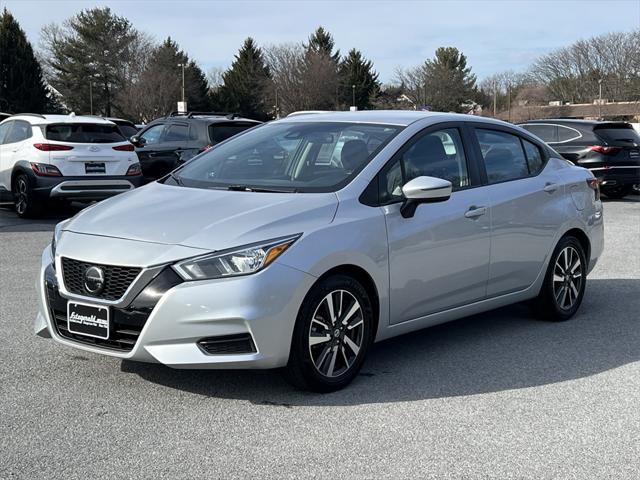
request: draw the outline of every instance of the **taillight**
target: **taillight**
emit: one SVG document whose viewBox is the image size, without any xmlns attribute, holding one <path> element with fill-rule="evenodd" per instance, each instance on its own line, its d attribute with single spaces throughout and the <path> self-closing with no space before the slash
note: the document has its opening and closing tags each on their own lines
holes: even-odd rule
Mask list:
<svg viewBox="0 0 640 480">
<path fill-rule="evenodd" d="M 42 151 L 65 151 L 72 150 L 74 147 L 67 145 L 56 144 L 44 143 L 36 143 L 35 142 L 34 147 Z"/>
<path fill-rule="evenodd" d="M 596 201 L 600 199 L 600 194 L 599 181 L 595 178 L 591 178 L 586 180 L 587 184 L 594 192 L 595 199 Z"/>
<path fill-rule="evenodd" d="M 55 166 L 46 164 L 34 163 L 30 163 L 32 169 L 36 175 L 41 176 L 52 176 L 57 177 L 62 176 L 61 172 Z"/>
<path fill-rule="evenodd" d="M 619 152 L 623 148 L 619 147 L 605 146 L 595 145 L 597 146 L 592 146 L 591 145 L 590 150 L 596 152 L 606 155 L 613 155 Z"/>
<path fill-rule="evenodd" d="M 111 147 L 115 150 L 120 151 L 135 151 L 135 147 L 131 144 L 125 144 L 127 145 L 122 145 Z"/>
<path fill-rule="evenodd" d="M 126 173 L 127 176 L 135 176 L 140 175 L 142 174 L 141 167 L 140 163 L 135 163 L 130 166 L 129 167 Z"/>
</svg>

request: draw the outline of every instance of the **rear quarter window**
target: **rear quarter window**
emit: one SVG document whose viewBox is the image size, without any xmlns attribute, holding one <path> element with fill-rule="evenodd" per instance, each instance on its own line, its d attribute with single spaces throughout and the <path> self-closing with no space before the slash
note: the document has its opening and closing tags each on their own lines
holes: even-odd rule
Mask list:
<svg viewBox="0 0 640 480">
<path fill-rule="evenodd" d="M 126 140 L 116 125 L 83 123 L 70 123 L 66 124 L 54 124 L 46 126 L 45 135 L 48 140 L 58 141 L 70 143 L 115 143 L 122 142 Z"/>
<path fill-rule="evenodd" d="M 546 124 L 542 125 L 534 124 L 523 125 L 523 129 L 524 128 L 541 139 L 547 143 L 554 143 L 558 142 L 558 128 L 556 125 Z"/>
</svg>

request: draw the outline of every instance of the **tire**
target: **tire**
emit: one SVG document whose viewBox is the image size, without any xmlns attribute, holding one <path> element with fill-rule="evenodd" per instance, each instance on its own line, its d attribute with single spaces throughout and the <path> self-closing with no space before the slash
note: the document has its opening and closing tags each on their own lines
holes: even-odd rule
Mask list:
<svg viewBox="0 0 640 480">
<path fill-rule="evenodd" d="M 572 236 L 565 236 L 559 242 L 551 258 L 540 293 L 532 302 L 536 314 L 542 319 L 552 321 L 565 321 L 574 316 L 581 304 L 584 295 L 586 284 L 587 263 L 584 250 L 578 239 Z M 568 271 L 565 265 L 569 264 Z"/>
<path fill-rule="evenodd" d="M 35 196 L 32 187 L 29 177 L 26 174 L 22 173 L 16 176 L 13 183 L 12 193 L 13 193 L 15 209 L 18 216 L 22 218 L 33 218 L 42 212 L 41 204 Z"/>
<path fill-rule="evenodd" d="M 296 319 L 288 364 L 286 368 L 287 379 L 297 388 L 319 392 L 331 392 L 345 387 L 355 378 L 361 368 L 374 337 L 375 322 L 371 299 L 364 287 L 354 278 L 344 275 L 335 275 L 323 279 L 313 287 L 304 300 Z M 329 298 L 333 309 L 333 316 L 331 312 Z"/>
<path fill-rule="evenodd" d="M 632 193 L 634 187 L 627 185 L 623 186 L 611 187 L 606 187 L 601 190 L 602 194 L 611 199 L 621 199 L 628 195 Z"/>
</svg>

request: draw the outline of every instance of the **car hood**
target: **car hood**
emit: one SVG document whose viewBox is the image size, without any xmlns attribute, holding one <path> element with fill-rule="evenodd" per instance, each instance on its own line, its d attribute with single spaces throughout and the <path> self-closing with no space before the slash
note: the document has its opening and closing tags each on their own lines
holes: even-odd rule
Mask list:
<svg viewBox="0 0 640 480">
<path fill-rule="evenodd" d="M 332 222 L 338 203 L 335 193 L 268 193 L 199 189 L 153 183 L 146 186 L 103 201 L 81 212 L 63 227 L 65 231 L 171 245 L 179 245 L 210 250 L 221 250 L 288 235 L 306 232 Z"/>
</svg>

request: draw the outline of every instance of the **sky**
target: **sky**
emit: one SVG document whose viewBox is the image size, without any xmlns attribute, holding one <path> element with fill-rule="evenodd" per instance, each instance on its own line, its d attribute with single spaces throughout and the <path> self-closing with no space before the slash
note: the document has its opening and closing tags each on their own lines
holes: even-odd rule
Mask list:
<svg viewBox="0 0 640 480">
<path fill-rule="evenodd" d="M 170 35 L 206 72 L 212 67 L 229 67 L 235 54 L 245 38 L 251 36 L 262 46 L 276 43 L 304 41 L 320 24 L 330 31 L 343 54 L 353 47 L 360 49 L 372 61 L 383 82 L 392 81 L 396 67 L 410 67 L 420 64 L 434 55 L 435 49 L 441 46 L 455 46 L 466 55 L 473 72 L 481 79 L 504 70 L 524 71 L 538 56 L 568 45 L 577 40 L 613 31 L 628 31 L 640 28 L 640 0 L 421 0 L 407 1 L 375 0 L 342 1 L 336 0 L 261 1 L 125 0 L 98 1 L 92 0 L 0 0 L 0 6 L 6 6 L 18 20 L 32 43 L 38 49 L 41 27 L 52 22 L 59 23 L 83 9 L 95 6 L 108 6 L 117 14 L 128 18 L 137 29 L 152 35 L 158 42 Z"/>
</svg>

